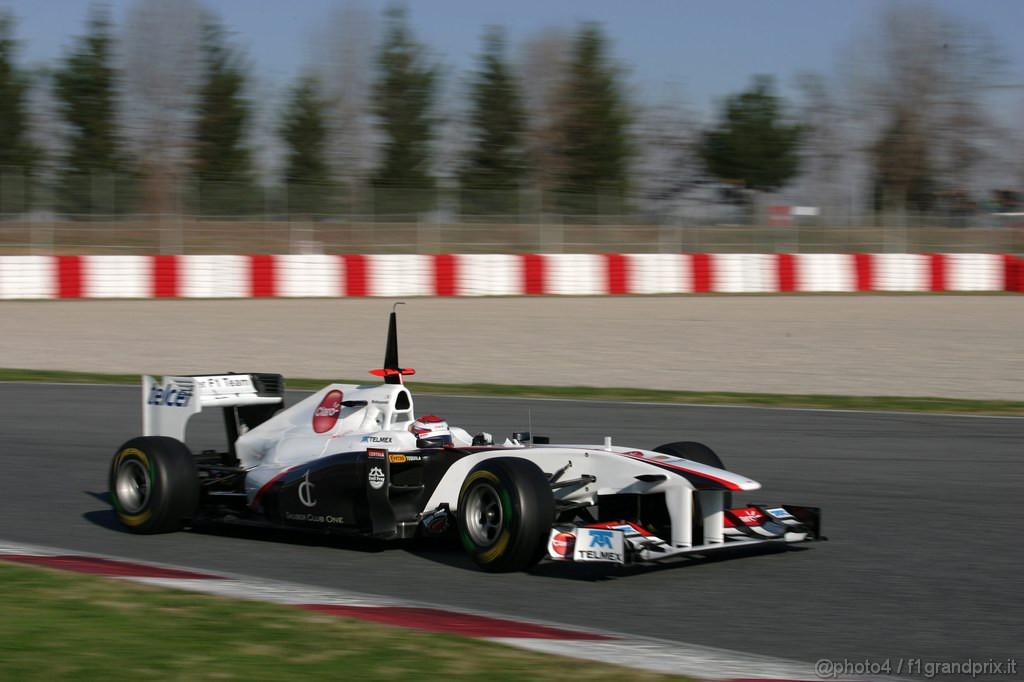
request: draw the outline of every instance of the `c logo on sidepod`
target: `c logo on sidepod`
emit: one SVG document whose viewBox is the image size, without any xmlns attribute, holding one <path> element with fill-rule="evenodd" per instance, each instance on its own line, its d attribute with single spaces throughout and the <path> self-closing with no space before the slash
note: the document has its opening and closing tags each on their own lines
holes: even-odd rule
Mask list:
<svg viewBox="0 0 1024 682">
<path fill-rule="evenodd" d="M 313 496 L 313 489 L 316 485 L 309 481 L 310 470 L 307 470 L 302 482 L 298 487 L 298 496 L 300 501 L 304 506 L 311 507 L 316 506 L 316 500 Z"/>
<path fill-rule="evenodd" d="M 335 425 L 341 410 L 341 403 L 343 399 L 343 395 L 342 391 L 336 389 L 328 392 L 324 397 L 319 405 L 313 413 L 312 424 L 314 432 L 319 433 L 323 433 L 332 429 Z"/>
</svg>

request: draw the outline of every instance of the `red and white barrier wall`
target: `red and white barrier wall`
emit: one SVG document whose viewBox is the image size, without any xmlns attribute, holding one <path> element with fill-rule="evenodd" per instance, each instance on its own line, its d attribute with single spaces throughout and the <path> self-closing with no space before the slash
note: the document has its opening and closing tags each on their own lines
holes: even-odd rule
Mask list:
<svg viewBox="0 0 1024 682">
<path fill-rule="evenodd" d="M 0 299 L 65 298 L 166 298 L 422 296 L 594 295 L 694 293 L 1024 291 L 1024 257 L 996 254 L 528 254 L 524 255 L 476 254 L 472 255 L 295 255 L 81 256 L 0 256 Z"/>
</svg>

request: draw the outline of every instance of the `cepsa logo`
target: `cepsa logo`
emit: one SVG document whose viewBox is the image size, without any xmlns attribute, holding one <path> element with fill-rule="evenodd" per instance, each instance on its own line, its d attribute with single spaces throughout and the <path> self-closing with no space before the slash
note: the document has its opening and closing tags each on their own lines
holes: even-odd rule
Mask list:
<svg viewBox="0 0 1024 682">
<path fill-rule="evenodd" d="M 555 535 L 551 541 L 551 548 L 557 555 L 565 557 L 572 555 L 575 544 L 575 535 L 563 532 Z"/>
<path fill-rule="evenodd" d="M 323 433 L 332 429 L 335 425 L 341 410 L 341 403 L 343 399 L 343 393 L 339 390 L 335 389 L 327 393 L 313 414 L 312 423 L 313 430 L 317 433 Z"/>
</svg>

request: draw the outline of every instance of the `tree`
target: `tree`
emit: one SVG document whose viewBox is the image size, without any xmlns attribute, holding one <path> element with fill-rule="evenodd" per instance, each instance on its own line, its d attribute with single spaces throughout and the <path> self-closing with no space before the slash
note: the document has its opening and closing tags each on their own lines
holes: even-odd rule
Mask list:
<svg viewBox="0 0 1024 682">
<path fill-rule="evenodd" d="M 314 76 L 307 76 L 300 79 L 293 89 L 280 131 L 281 136 L 287 147 L 286 166 L 284 175 L 289 211 L 293 213 L 321 213 L 327 211 L 335 192 L 326 155 L 329 133 L 326 121 L 327 104 L 320 95 L 320 83 Z"/>
<path fill-rule="evenodd" d="M 63 158 L 58 180 L 59 206 L 71 214 L 110 213 L 127 208 L 117 200 L 118 185 L 131 181 L 121 149 L 116 120 L 116 74 L 111 62 L 112 43 L 109 20 L 103 12 L 94 11 L 89 18 L 86 34 L 76 39 L 75 45 L 64 58 L 54 77 L 61 115 L 69 130 L 66 142 L 67 150 Z"/>
<path fill-rule="evenodd" d="M 194 135 L 193 170 L 200 183 L 200 213 L 236 214 L 245 213 L 262 208 L 258 201 L 250 152 L 247 137 L 251 106 L 244 94 L 246 80 L 240 58 L 227 43 L 224 29 L 218 24 L 210 22 L 205 26 L 203 42 L 203 75 L 198 97 L 197 118 Z"/>
<path fill-rule="evenodd" d="M 855 156 L 856 146 L 851 135 L 853 124 L 849 103 L 844 100 L 833 83 L 821 74 L 806 72 L 798 76 L 797 82 L 801 95 L 799 119 L 802 126 L 800 172 L 799 181 L 794 183 L 796 190 L 805 192 L 810 201 L 820 207 L 825 224 L 836 224 L 841 207 L 849 207 L 849 198 L 858 186 L 858 178 L 864 176 Z"/>
<path fill-rule="evenodd" d="M 461 209 L 463 213 L 480 215 L 509 213 L 517 211 L 518 201 L 517 193 L 526 172 L 524 141 L 525 118 L 521 103 L 518 81 L 511 71 L 506 59 L 504 38 L 500 30 L 491 30 L 485 35 L 480 67 L 471 83 L 471 98 L 472 104 L 470 146 L 459 174 L 459 183 L 462 190 Z"/>
<path fill-rule="evenodd" d="M 631 147 L 628 135 L 629 115 L 620 82 L 619 69 L 610 62 L 606 40 L 597 24 L 585 24 L 579 31 L 574 41 L 564 92 L 565 98 L 559 123 L 564 171 L 558 189 L 563 192 L 562 207 L 568 212 L 593 214 L 601 212 L 601 197 L 606 196 L 620 202 L 629 190 L 629 166 Z"/>
<path fill-rule="evenodd" d="M 900 211 L 909 208 L 919 211 L 924 211 L 931 207 L 935 186 L 928 138 L 921 126 L 921 120 L 910 111 L 894 112 L 895 118 L 871 149 L 874 183 L 873 192 L 874 196 L 873 209 L 877 211 L 892 209 Z"/>
<path fill-rule="evenodd" d="M 187 180 L 191 153 L 192 131 L 202 70 L 202 43 L 204 26 L 208 19 L 199 0 L 135 0 L 128 9 L 121 48 L 124 77 L 124 126 L 127 145 L 139 160 L 143 187 L 143 206 L 149 211 L 164 213 L 178 210 L 181 187 Z"/>
<path fill-rule="evenodd" d="M 561 151 L 564 147 L 563 131 L 560 126 L 562 105 L 566 100 L 566 86 L 573 43 L 571 33 L 559 28 L 548 28 L 523 43 L 520 61 L 521 85 L 526 114 L 527 126 L 525 136 L 532 183 L 541 194 L 542 199 L 557 189 L 564 171 Z"/>
<path fill-rule="evenodd" d="M 385 35 L 377 60 L 379 73 L 374 89 L 373 105 L 383 142 L 379 165 L 371 180 L 378 210 L 389 212 L 416 212 L 430 208 L 434 201 L 435 178 L 432 172 L 432 143 L 436 121 L 432 111 L 438 76 L 437 67 L 427 62 L 425 48 L 415 40 L 406 23 L 405 12 L 395 5 L 387 11 Z"/>
<path fill-rule="evenodd" d="M 638 157 L 634 164 L 632 193 L 639 202 L 639 209 L 659 213 L 693 213 L 693 201 L 699 200 L 693 194 L 707 179 L 696 150 L 699 137 L 697 117 L 681 98 L 667 98 L 637 110 L 633 134 Z"/>
<path fill-rule="evenodd" d="M 776 191 L 787 183 L 796 173 L 799 167 L 799 147 L 802 130 L 800 126 L 786 123 L 781 99 L 774 93 L 774 80 L 767 76 L 757 76 L 749 89 L 726 99 L 717 126 L 705 133 L 699 152 L 710 175 L 724 182 L 735 183 L 746 189 L 768 192 Z"/>
<path fill-rule="evenodd" d="M 28 191 L 38 153 L 29 138 L 29 122 L 27 112 L 28 78 L 19 70 L 14 62 L 17 45 L 13 37 L 13 21 L 7 12 L 0 12 L 0 212 L 11 212 L 23 210 L 29 206 Z"/>
<path fill-rule="evenodd" d="M 316 47 L 316 71 L 327 105 L 327 118 L 329 134 L 327 156 L 333 175 L 352 189 L 352 196 L 361 196 L 369 193 L 355 193 L 364 186 L 375 165 L 372 129 L 371 95 L 375 54 L 373 46 L 376 16 L 364 5 L 348 2 L 335 8 L 313 37 Z"/>
<path fill-rule="evenodd" d="M 874 205 L 899 213 L 909 206 L 922 211 L 930 207 L 937 192 L 960 194 L 970 190 L 976 172 L 982 167 L 990 148 L 998 148 L 994 127 L 986 114 L 991 92 L 1002 74 L 1002 61 L 986 31 L 926 3 L 889 6 L 880 16 L 879 25 L 872 30 L 858 66 L 857 95 L 863 105 L 857 116 L 871 126 L 871 140 L 867 145 L 875 188 Z"/>
</svg>

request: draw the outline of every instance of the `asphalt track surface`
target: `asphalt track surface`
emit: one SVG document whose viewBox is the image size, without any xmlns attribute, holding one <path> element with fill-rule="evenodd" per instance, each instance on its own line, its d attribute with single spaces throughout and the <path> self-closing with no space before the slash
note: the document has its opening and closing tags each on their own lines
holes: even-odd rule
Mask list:
<svg viewBox="0 0 1024 682">
<path fill-rule="evenodd" d="M 432 543 L 380 543 L 277 533 L 252 529 L 213 529 L 158 536 L 133 536 L 119 529 L 105 500 L 107 465 L 116 447 L 141 429 L 138 388 L 0 383 L 0 539 L 197 567 L 610 630 L 813 662 L 818 659 L 1024 660 L 1024 633 L 1020 491 L 1024 486 L 1024 419 L 419 396 L 417 413 L 435 412 L 472 431 L 483 429 L 501 436 L 532 422 L 533 432 L 567 442 L 599 442 L 608 434 L 618 443 L 647 447 L 682 439 L 707 442 L 719 452 L 727 466 L 761 481 L 764 487 L 749 499 L 821 505 L 829 541 L 783 551 L 710 561 L 692 560 L 657 568 L 586 567 L 549 563 L 523 574 L 490 575 L 477 571 L 457 546 Z M 214 415 L 202 414 L 189 442 L 195 447 L 214 446 L 219 427 Z"/>
</svg>

